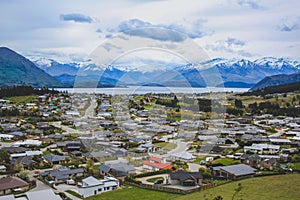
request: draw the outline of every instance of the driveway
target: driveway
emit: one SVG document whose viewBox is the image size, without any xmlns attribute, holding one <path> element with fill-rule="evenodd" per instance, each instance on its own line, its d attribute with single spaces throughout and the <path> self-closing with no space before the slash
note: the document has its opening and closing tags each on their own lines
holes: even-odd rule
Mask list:
<svg viewBox="0 0 300 200">
<path fill-rule="evenodd" d="M 200 167 L 201 167 L 201 165 L 192 163 L 188 163 L 189 169 L 191 172 L 198 172 Z"/>
<path fill-rule="evenodd" d="M 63 192 L 67 195 L 67 196 L 73 200 L 80 200 L 80 198 L 74 196 L 64 191 L 71 190 L 77 193 L 78 191 L 78 187 L 73 185 L 61 184 L 58 185 L 54 187 L 58 190 L 56 191 Z"/>
<path fill-rule="evenodd" d="M 165 180 L 170 176 L 167 174 L 160 174 L 158 175 L 148 176 L 146 177 L 138 178 L 136 179 L 140 181 L 144 184 L 153 185 L 155 184 L 147 181 L 147 180 L 152 178 L 163 177 L 164 177 L 164 180 Z M 165 185 L 166 181 L 164 181 L 164 183 Z"/>
</svg>

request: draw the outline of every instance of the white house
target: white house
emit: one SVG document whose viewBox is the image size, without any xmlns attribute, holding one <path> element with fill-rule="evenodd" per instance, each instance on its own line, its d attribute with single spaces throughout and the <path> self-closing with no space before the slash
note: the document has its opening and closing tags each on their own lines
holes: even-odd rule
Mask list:
<svg viewBox="0 0 300 200">
<path fill-rule="evenodd" d="M 37 140 L 28 139 L 24 141 L 19 141 L 15 142 L 12 146 L 16 147 L 23 146 L 39 146 L 43 143 L 41 141 Z"/>
<path fill-rule="evenodd" d="M 83 186 L 79 187 L 78 192 L 83 198 L 87 198 L 87 197 L 103 193 L 104 192 L 105 192 L 117 189 L 119 186 L 119 182 L 116 178 L 110 177 L 104 177 L 104 179 L 100 180 L 97 179 L 92 176 L 90 176 L 82 180 L 82 185 Z"/>
<path fill-rule="evenodd" d="M 190 153 L 185 151 L 182 152 L 180 152 L 171 154 L 171 158 L 174 160 L 180 160 L 184 162 L 188 162 L 193 161 L 197 158 Z"/>
<path fill-rule="evenodd" d="M 252 144 L 252 146 L 244 146 L 244 152 L 250 151 L 254 153 L 262 154 L 266 152 L 266 153 L 273 154 L 278 153 L 280 149 L 280 146 L 278 145 L 262 144 Z"/>
<path fill-rule="evenodd" d="M 12 140 L 14 137 L 14 135 L 6 134 L 0 134 L 0 140 Z"/>
</svg>

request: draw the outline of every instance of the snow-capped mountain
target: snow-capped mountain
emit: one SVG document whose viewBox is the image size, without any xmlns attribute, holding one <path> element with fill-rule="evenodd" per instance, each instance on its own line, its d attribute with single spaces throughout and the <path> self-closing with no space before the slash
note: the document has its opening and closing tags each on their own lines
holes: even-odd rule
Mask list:
<svg viewBox="0 0 300 200">
<path fill-rule="evenodd" d="M 111 84 L 132 85 L 153 85 L 176 86 L 184 86 L 203 87 L 208 86 L 200 74 L 220 72 L 219 73 L 220 78 L 219 85 L 225 85 L 225 87 L 250 87 L 264 78 L 270 76 L 280 74 L 290 74 L 300 72 L 300 63 L 297 61 L 281 58 L 266 57 L 252 61 L 244 59 L 230 59 L 216 58 L 200 63 L 189 63 L 185 65 L 179 65 L 172 68 L 158 68 L 152 71 L 146 72 L 130 66 L 109 66 L 106 68 L 98 66 L 89 61 L 78 63 L 61 64 L 52 60 L 40 59 L 42 60 L 35 61 L 36 65 L 51 75 L 57 77 L 62 82 L 68 82 L 68 80 L 75 80 L 74 76 L 78 76 L 85 77 L 81 80 L 87 81 L 91 80 L 96 81 L 101 79 Z"/>
<path fill-rule="evenodd" d="M 43 58 L 33 61 L 35 64 L 37 66 L 41 69 L 45 71 L 47 73 L 52 76 L 58 76 L 64 74 L 72 75 L 76 75 L 80 67 L 81 66 L 77 63 L 71 63 L 63 64 L 55 61 L 55 60 Z"/>
</svg>

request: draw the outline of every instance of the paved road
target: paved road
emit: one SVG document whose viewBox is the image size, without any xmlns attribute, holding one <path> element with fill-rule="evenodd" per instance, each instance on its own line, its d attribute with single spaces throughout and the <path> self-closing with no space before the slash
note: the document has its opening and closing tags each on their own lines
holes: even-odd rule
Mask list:
<svg viewBox="0 0 300 200">
<path fill-rule="evenodd" d="M 176 153 L 182 152 L 186 150 L 188 146 L 189 143 L 187 142 L 182 141 L 181 139 L 176 139 L 178 140 L 170 140 L 169 142 L 175 143 L 177 145 L 176 148 L 168 152 L 167 155 L 170 155 Z"/>
<path fill-rule="evenodd" d="M 76 130 L 67 126 L 61 124 L 61 122 L 50 122 L 50 124 L 58 128 L 60 128 L 66 132 L 63 132 L 63 134 L 65 134 L 78 133 L 78 130 Z"/>
<path fill-rule="evenodd" d="M 90 106 L 86 109 L 84 117 L 86 118 L 90 118 L 95 117 L 95 109 L 97 105 L 97 101 L 93 98 L 91 101 Z"/>
<path fill-rule="evenodd" d="M 49 189 L 53 189 L 51 187 L 45 184 L 39 180 L 36 180 L 36 182 L 37 186 L 30 191 L 39 191 Z"/>
</svg>

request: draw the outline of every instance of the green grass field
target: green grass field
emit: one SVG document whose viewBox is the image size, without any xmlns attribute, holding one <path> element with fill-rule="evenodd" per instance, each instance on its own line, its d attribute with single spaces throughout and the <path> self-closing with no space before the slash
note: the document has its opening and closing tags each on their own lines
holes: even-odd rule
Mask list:
<svg viewBox="0 0 300 200">
<path fill-rule="evenodd" d="M 214 161 L 213 160 L 213 164 L 220 164 L 224 166 L 226 166 L 235 164 L 239 164 L 241 162 L 239 161 L 228 158 L 221 158 L 219 159 L 218 159 Z"/>
<path fill-rule="evenodd" d="M 201 199 L 206 200 L 212 200 L 219 195 L 223 197 L 224 200 L 231 200 L 236 188 L 237 188 L 239 183 L 241 184 L 242 188 L 240 192 L 236 195 L 234 199 L 255 200 L 270 200 L 268 199 L 277 200 L 294 200 L 299 199 L 300 195 L 299 184 L 300 186 L 300 174 L 293 174 L 285 175 L 269 176 L 245 179 L 240 181 L 232 182 L 225 184 L 209 189 L 203 191 L 197 192 L 187 195 L 181 195 L 162 192 L 151 190 L 142 189 L 137 187 L 128 186 L 124 189 L 114 191 L 105 193 L 95 196 L 87 198 L 87 200 L 156 200 L 168 200 L 172 199 L 181 200 L 197 200 Z"/>
<path fill-rule="evenodd" d="M 17 96 L 15 97 L 11 97 L 6 99 L 10 101 L 11 101 L 17 104 L 24 103 L 29 103 L 36 99 L 36 96 Z"/>
<path fill-rule="evenodd" d="M 157 191 L 144 189 L 132 186 L 126 186 L 126 188 L 125 189 L 121 189 L 114 191 L 108 192 L 98 195 L 87 198 L 85 199 L 88 200 L 168 200 L 175 199 L 181 195 Z"/>
<path fill-rule="evenodd" d="M 247 179 L 222 185 L 209 189 L 191 194 L 182 196 L 177 199 L 180 200 L 196 200 L 201 199 L 206 200 L 213 200 L 216 196 L 221 195 L 224 200 L 231 200 L 234 193 L 234 189 L 238 188 L 238 183 L 241 183 L 242 187 L 241 191 L 236 195 L 234 199 L 260 200 L 272 199 L 272 200 L 276 199 L 281 200 L 281 199 L 288 200 L 295 200 L 300 198 L 300 192 L 299 188 L 300 182 L 300 174 L 295 174 L 260 177 Z"/>
</svg>

